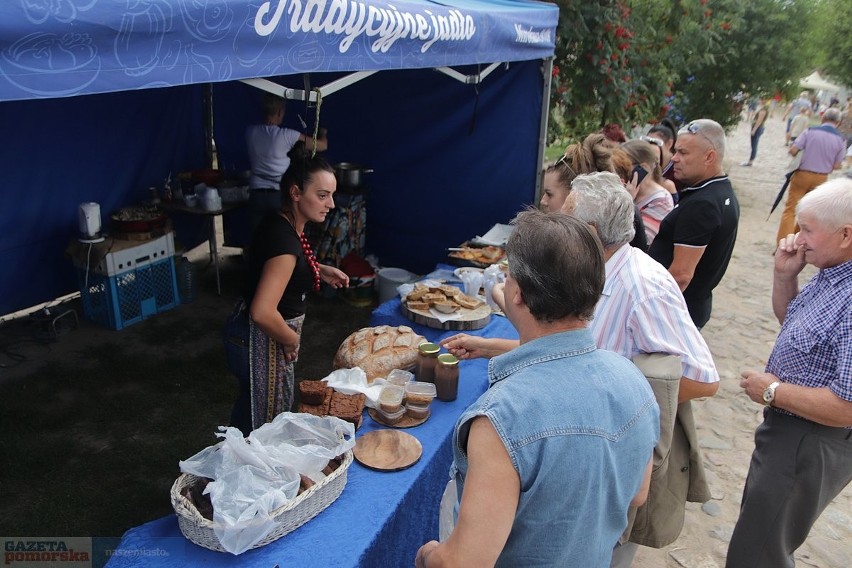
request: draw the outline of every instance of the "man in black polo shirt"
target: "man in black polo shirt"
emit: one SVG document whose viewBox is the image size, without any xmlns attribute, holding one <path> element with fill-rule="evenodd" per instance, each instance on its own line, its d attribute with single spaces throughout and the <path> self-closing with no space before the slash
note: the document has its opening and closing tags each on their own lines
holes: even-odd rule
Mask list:
<svg viewBox="0 0 852 568">
<path fill-rule="evenodd" d="M 675 178 L 685 185 L 677 205 L 664 219 L 649 251 L 649 255 L 666 267 L 679 285 L 694 323 L 700 330 L 710 318 L 712 306 L 712 291 L 725 273 L 734 247 L 739 219 L 739 205 L 728 177 L 721 168 L 725 150 L 725 132 L 719 124 L 709 119 L 700 119 L 691 122 L 679 132 L 672 161 Z"/>
</svg>

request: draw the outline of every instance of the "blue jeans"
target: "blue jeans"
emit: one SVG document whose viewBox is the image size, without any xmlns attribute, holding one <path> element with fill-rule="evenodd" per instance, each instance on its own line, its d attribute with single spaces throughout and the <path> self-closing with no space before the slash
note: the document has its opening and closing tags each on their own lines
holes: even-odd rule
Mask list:
<svg viewBox="0 0 852 568">
<path fill-rule="evenodd" d="M 755 159 L 757 152 L 759 140 L 764 131 L 764 127 L 762 126 L 757 129 L 757 130 L 751 137 L 751 152 L 749 162 L 751 162 Z"/>
</svg>

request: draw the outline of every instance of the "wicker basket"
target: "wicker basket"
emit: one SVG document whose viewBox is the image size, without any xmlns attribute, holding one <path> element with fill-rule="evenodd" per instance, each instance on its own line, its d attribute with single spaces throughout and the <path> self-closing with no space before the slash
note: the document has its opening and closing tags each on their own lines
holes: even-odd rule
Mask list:
<svg viewBox="0 0 852 568">
<path fill-rule="evenodd" d="M 323 480 L 273 512 L 274 519 L 279 524 L 271 533 L 250 548 L 256 548 L 269 544 L 297 528 L 318 514 L 336 500 L 343 490 L 347 480 L 348 469 L 353 460 L 353 453 L 350 449 L 344 455 L 343 461 L 339 467 Z M 171 501 L 178 518 L 180 530 L 187 539 L 200 546 L 216 551 L 225 552 L 214 531 L 214 522 L 203 517 L 198 511 L 193 503 L 181 494 L 182 489 L 195 483 L 198 477 L 191 474 L 181 474 L 171 487 Z"/>
</svg>

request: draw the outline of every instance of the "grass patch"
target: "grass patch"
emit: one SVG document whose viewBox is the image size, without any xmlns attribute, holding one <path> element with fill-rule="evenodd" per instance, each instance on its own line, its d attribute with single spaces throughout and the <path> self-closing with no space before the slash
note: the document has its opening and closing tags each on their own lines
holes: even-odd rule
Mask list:
<svg viewBox="0 0 852 568">
<path fill-rule="evenodd" d="M 128 528 L 170 513 L 169 488 L 179 472 L 177 463 L 216 441 L 212 434 L 219 424 L 226 424 L 236 393 L 235 379 L 228 373 L 222 350 L 215 347 L 186 357 L 154 358 L 131 352 L 115 344 L 90 349 L 98 364 L 80 368 L 50 363 L 30 377 L 0 385 L 3 410 L 0 420 L 0 459 L 4 465 L 0 475 L 0 526 L 8 535 L 119 536 Z"/>
</svg>

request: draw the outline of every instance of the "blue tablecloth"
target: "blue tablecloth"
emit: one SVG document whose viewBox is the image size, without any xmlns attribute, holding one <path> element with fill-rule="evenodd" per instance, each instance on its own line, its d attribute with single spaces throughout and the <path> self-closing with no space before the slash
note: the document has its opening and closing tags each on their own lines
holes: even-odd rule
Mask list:
<svg viewBox="0 0 852 568">
<path fill-rule="evenodd" d="M 419 545 L 437 537 L 439 501 L 449 476 L 452 431 L 458 416 L 487 388 L 487 360 L 461 361 L 458 400 L 449 403 L 433 401 L 430 418 L 423 425 L 405 430 L 419 439 L 423 447 L 422 458 L 410 469 L 389 473 L 372 471 L 355 462 L 350 466 L 347 484 L 341 496 L 325 510 L 301 527 L 268 545 L 236 556 L 211 551 L 190 543 L 180 533 L 175 514 L 128 530 L 107 566 L 113 567 L 134 566 L 254 566 L 271 568 L 277 564 L 282 567 L 411 566 Z M 432 342 L 456 333 L 429 328 L 412 322 L 400 314 L 398 297 L 375 308 L 370 325 L 408 325 Z M 503 316 L 493 316 L 485 328 L 468 333 L 492 337 L 517 337 L 515 330 Z M 366 416 L 358 436 L 382 427 Z"/>
</svg>

